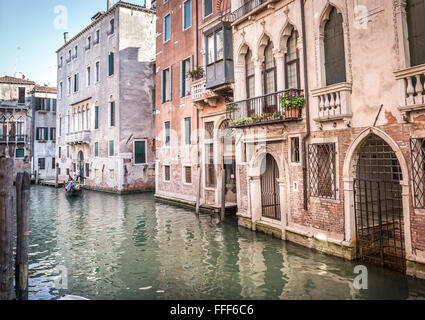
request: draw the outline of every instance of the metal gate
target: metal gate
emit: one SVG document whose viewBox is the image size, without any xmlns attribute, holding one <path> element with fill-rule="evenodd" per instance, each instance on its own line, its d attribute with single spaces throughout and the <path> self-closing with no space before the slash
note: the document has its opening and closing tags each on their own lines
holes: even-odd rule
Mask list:
<svg viewBox="0 0 425 320">
<path fill-rule="evenodd" d="M 277 179 L 279 178 L 279 170 L 276 162 L 274 158 L 268 153 L 262 163 L 261 186 L 262 212 L 262 216 L 265 217 L 277 220 L 281 220 L 280 207 L 280 200 L 279 187 Z"/>
<path fill-rule="evenodd" d="M 354 181 L 354 191 L 357 246 L 357 258 L 384 267 L 404 272 L 406 267 L 405 255 L 403 209 L 402 203 L 401 170 L 396 155 L 388 144 L 379 137 L 372 135 L 365 142 L 359 152 L 359 158 L 357 164 L 357 177 Z"/>
</svg>

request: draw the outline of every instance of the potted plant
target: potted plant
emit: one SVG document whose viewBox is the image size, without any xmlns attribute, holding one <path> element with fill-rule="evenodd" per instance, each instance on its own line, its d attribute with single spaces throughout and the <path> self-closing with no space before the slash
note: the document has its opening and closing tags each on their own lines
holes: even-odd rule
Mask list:
<svg viewBox="0 0 425 320">
<path fill-rule="evenodd" d="M 280 111 L 276 110 L 275 111 L 273 114 L 274 119 L 277 120 L 282 120 L 282 113 Z"/>
<path fill-rule="evenodd" d="M 238 126 L 252 123 L 253 121 L 254 120 L 250 117 L 245 117 L 247 118 L 242 118 L 235 120 L 232 121 L 232 125 L 234 126 Z"/>
<path fill-rule="evenodd" d="M 300 116 L 301 108 L 302 110 L 305 106 L 305 102 L 306 103 L 304 95 L 298 95 L 296 91 L 295 90 L 291 90 L 282 95 L 279 96 L 279 100 L 281 105 L 287 112 L 285 113 L 285 117 L 288 118 L 299 118 Z"/>
<path fill-rule="evenodd" d="M 198 67 L 198 68 L 191 71 L 187 72 L 187 77 L 191 78 L 193 80 L 198 80 L 204 77 L 204 71 L 202 67 Z"/>
</svg>

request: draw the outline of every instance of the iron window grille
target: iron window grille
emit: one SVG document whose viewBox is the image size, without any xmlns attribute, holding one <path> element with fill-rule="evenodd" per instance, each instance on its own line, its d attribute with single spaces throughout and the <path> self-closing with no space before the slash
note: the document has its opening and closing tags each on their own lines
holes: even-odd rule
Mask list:
<svg viewBox="0 0 425 320">
<path fill-rule="evenodd" d="M 329 199 L 336 199 L 336 167 L 335 163 L 336 155 L 334 143 L 326 143 L 324 144 L 311 144 L 308 151 L 309 155 L 310 185 L 310 196 L 315 197 Z"/>
<path fill-rule="evenodd" d="M 425 138 L 411 138 L 410 141 L 411 155 L 412 175 L 412 179 L 414 195 L 413 200 L 415 209 L 425 209 Z"/>
</svg>

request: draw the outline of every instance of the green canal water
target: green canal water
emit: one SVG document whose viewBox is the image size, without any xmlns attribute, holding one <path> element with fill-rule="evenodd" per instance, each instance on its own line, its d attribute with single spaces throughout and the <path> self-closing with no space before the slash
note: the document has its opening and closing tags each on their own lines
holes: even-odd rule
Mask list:
<svg viewBox="0 0 425 320">
<path fill-rule="evenodd" d="M 236 223 L 220 223 L 216 217 L 208 215 L 198 216 L 192 211 L 155 202 L 152 194 L 142 194 L 121 196 L 87 191 L 81 199 L 67 199 L 63 191 L 47 187 L 34 186 L 31 190 L 30 299 L 55 299 L 65 294 L 79 295 L 92 299 L 414 299 L 425 299 L 425 282 L 408 278 L 394 272 L 368 265 L 368 290 L 356 290 L 353 285 L 355 263 L 322 254 L 306 248 L 238 227 Z M 67 289 L 57 289 L 58 268 L 67 271 Z"/>
</svg>

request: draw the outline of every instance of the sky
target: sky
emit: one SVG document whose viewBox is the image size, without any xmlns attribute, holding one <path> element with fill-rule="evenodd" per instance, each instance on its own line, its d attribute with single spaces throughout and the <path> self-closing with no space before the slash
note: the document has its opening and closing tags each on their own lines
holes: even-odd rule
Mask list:
<svg viewBox="0 0 425 320">
<path fill-rule="evenodd" d="M 57 60 L 56 51 L 64 44 L 63 33 L 68 31 L 70 39 L 91 23 L 91 17 L 101 10 L 106 11 L 107 0 L 0 0 L 0 76 L 14 76 L 15 72 L 22 72 L 25 77 L 42 85 L 46 84 L 56 87 L 57 69 Z M 142 4 L 145 0 L 125 0 L 135 4 Z M 119 1 L 112 0 L 112 5 Z"/>
</svg>

